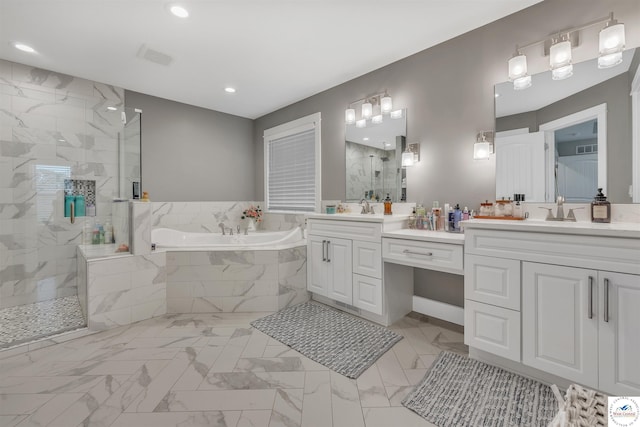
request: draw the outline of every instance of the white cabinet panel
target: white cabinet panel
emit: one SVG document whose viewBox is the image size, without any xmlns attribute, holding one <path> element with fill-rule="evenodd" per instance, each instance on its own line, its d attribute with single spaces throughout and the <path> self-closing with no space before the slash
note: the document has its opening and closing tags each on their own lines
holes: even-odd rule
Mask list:
<svg viewBox="0 0 640 427">
<path fill-rule="evenodd" d="M 487 257 L 467 254 L 465 261 L 465 277 L 464 281 L 465 293 L 465 298 L 514 310 L 520 311 L 520 261 L 516 260 Z"/>
<path fill-rule="evenodd" d="M 381 315 L 383 311 L 382 302 L 382 281 L 383 280 L 357 274 L 353 274 L 353 305 L 361 309 Z"/>
<path fill-rule="evenodd" d="M 609 272 L 599 272 L 599 328 L 600 388 L 616 395 L 640 395 L 640 276 L 613 273 Z M 605 311 L 605 303 L 609 304 Z"/>
<path fill-rule="evenodd" d="M 353 300 L 352 283 L 352 240 L 329 238 L 327 240 L 327 257 L 326 264 L 329 277 L 327 281 L 328 290 L 327 295 L 330 298 L 348 304 L 352 304 Z"/>
<path fill-rule="evenodd" d="M 382 251 L 381 244 L 377 243 L 358 241 L 353 241 L 353 272 L 359 274 L 377 278 L 382 278 Z"/>
<path fill-rule="evenodd" d="M 583 269 L 535 263 L 524 262 L 522 268 L 523 301 L 522 314 L 523 363 L 550 373 L 596 388 L 598 387 L 598 327 L 595 312 L 595 291 L 597 272 Z"/>
<path fill-rule="evenodd" d="M 464 340 L 467 345 L 516 361 L 520 361 L 520 313 L 515 311 L 473 301 L 465 300 L 465 319 Z"/>
</svg>

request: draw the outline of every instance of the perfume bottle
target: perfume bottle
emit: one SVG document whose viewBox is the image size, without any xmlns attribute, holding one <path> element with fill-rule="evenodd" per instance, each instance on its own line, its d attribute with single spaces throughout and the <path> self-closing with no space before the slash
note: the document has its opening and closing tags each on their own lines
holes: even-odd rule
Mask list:
<svg viewBox="0 0 640 427">
<path fill-rule="evenodd" d="M 602 191 L 602 188 L 598 188 L 598 194 L 594 198 L 591 204 L 591 221 L 595 223 L 611 223 L 611 205 Z"/>
<path fill-rule="evenodd" d="M 387 193 L 386 197 L 384 200 L 384 215 L 392 215 L 392 201 L 391 201 L 389 193 Z"/>
</svg>

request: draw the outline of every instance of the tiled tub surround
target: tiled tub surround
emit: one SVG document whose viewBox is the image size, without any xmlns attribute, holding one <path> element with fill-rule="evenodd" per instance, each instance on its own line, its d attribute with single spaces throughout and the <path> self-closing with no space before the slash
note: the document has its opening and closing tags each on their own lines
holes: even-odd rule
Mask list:
<svg viewBox="0 0 640 427">
<path fill-rule="evenodd" d="M 124 91 L 119 88 L 6 61 L 0 61 L 0 308 L 9 307 L 68 296 L 76 295 L 76 245 L 81 243 L 83 225 L 88 218 L 80 218 L 73 224 L 64 216 L 63 207 L 64 179 L 96 180 L 97 221 L 104 223 L 111 215 L 111 201 L 117 194 L 117 136 L 122 126 L 117 113 L 107 113 L 106 105 L 123 106 Z"/>
<path fill-rule="evenodd" d="M 264 202 L 256 201 L 241 201 L 237 202 L 152 202 L 152 228 L 168 228 L 190 232 L 220 232 L 219 224 L 223 223 L 235 230 L 238 225 L 243 226 L 241 218 L 242 212 L 250 206 L 264 206 Z M 300 226 L 304 226 L 305 216 L 293 214 L 275 214 L 265 213 L 261 227 L 266 230 L 288 230 Z"/>
<path fill-rule="evenodd" d="M 208 251 L 175 251 L 167 252 L 167 312 L 172 313 L 239 312 L 274 311 L 309 300 L 309 294 L 306 290 L 306 245 L 276 250 Z"/>
<path fill-rule="evenodd" d="M 86 278 L 87 282 L 86 309 L 88 316 L 88 326 L 90 330 L 104 330 L 166 314 L 166 253 L 160 252 L 143 255 L 114 255 L 115 245 L 85 246 L 80 245 L 78 249 L 79 262 L 86 263 Z M 104 253 L 95 252 L 103 249 Z"/>
</svg>

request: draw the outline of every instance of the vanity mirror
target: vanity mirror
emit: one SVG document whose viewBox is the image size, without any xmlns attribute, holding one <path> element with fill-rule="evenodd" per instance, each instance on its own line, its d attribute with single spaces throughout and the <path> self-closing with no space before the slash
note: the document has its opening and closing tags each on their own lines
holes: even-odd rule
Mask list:
<svg viewBox="0 0 640 427">
<path fill-rule="evenodd" d="M 633 134 L 632 130 L 633 116 L 640 122 L 640 111 L 632 103 L 632 82 L 638 67 L 638 48 L 623 52 L 623 64 L 600 70 L 596 59 L 574 64 L 573 76 L 565 80 L 552 80 L 550 71 L 532 75 L 532 87 L 522 90 L 514 90 L 512 82 L 501 83 L 495 86 L 495 106 L 496 128 L 495 144 L 496 164 L 496 198 L 513 197 L 513 193 L 524 193 L 528 202 L 554 202 L 558 195 L 564 196 L 567 202 L 590 202 L 601 186 L 612 203 L 631 203 L 632 171 L 639 168 L 637 154 L 634 159 L 632 147 Z"/>
<path fill-rule="evenodd" d="M 347 124 L 345 134 L 346 184 L 346 202 L 358 202 L 364 197 L 383 200 L 388 192 L 393 202 L 406 201 L 406 180 L 405 171 L 401 165 L 402 153 L 406 144 L 406 110 L 399 110 L 403 114 L 395 114 L 397 118 L 385 117 L 381 124 L 369 124 L 365 127 L 358 127 L 353 124 Z"/>
</svg>

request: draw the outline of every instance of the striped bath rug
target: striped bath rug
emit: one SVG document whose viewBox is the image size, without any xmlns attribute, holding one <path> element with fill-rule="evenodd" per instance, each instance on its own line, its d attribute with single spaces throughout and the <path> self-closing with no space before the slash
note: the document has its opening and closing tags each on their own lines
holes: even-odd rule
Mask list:
<svg viewBox="0 0 640 427">
<path fill-rule="evenodd" d="M 252 326 L 315 361 L 349 378 L 356 378 L 397 342 L 402 339 L 400 335 L 390 330 L 318 303 L 309 302 L 290 307 L 273 314 L 251 322 Z"/>
<path fill-rule="evenodd" d="M 402 404 L 430 422 L 440 427 L 457 426 L 547 426 L 558 411 L 558 405 L 551 388 L 539 382 L 461 355 L 445 351 L 440 354 L 420 384 L 403 400 Z"/>
</svg>

